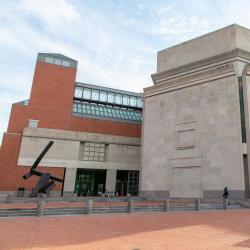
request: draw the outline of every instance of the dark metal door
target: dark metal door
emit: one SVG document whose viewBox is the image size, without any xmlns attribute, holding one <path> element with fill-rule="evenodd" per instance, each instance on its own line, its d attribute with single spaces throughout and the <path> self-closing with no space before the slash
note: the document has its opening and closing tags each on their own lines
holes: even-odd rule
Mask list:
<svg viewBox="0 0 250 250">
<path fill-rule="evenodd" d="M 139 179 L 139 172 L 137 171 L 129 171 L 128 174 L 127 191 L 128 194 L 129 192 L 131 196 L 136 196 L 138 195 Z"/>
</svg>

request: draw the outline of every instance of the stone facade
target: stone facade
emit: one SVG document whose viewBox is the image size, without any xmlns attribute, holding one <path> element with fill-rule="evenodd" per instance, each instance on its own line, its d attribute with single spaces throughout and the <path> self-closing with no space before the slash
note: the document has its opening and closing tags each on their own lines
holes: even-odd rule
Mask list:
<svg viewBox="0 0 250 250">
<path fill-rule="evenodd" d="M 249 60 L 250 46 L 249 48 L 250 30 L 237 25 L 233 25 L 168 49 L 158 52 L 158 58 L 157 73 L 152 75 L 155 86 L 149 87 L 144 90 L 144 113 L 141 182 L 141 194 L 144 196 L 184 198 L 198 197 L 205 198 L 220 198 L 224 187 L 228 186 L 232 198 L 244 198 L 247 192 L 245 182 L 245 167 L 243 161 L 243 152 L 239 87 L 243 67 Z"/>
<path fill-rule="evenodd" d="M 41 162 L 40 165 L 47 167 L 58 167 L 66 169 L 64 189 L 65 193 L 73 192 L 75 187 L 76 172 L 78 168 L 83 169 L 103 169 L 107 170 L 106 181 L 106 188 L 107 192 L 115 192 L 116 176 L 116 170 L 130 170 L 139 171 L 140 167 L 140 138 L 107 135 L 92 133 L 77 132 L 38 128 L 24 128 L 18 161 L 18 166 L 31 166 L 38 155 L 50 140 L 54 140 L 54 145 Z M 85 142 L 96 144 L 105 144 L 105 157 L 103 161 L 91 161 L 85 160 L 81 157 L 82 153 L 81 143 Z"/>
</svg>

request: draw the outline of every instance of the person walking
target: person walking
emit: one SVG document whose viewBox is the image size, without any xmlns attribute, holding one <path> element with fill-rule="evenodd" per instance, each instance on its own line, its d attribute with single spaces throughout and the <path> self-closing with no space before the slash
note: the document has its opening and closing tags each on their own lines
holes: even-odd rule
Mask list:
<svg viewBox="0 0 250 250">
<path fill-rule="evenodd" d="M 231 205 L 230 204 L 228 200 L 229 194 L 228 189 L 229 188 L 225 187 L 223 193 L 223 195 L 222 195 L 224 198 L 224 204 L 228 203 L 227 204 L 227 205 Z"/>
<path fill-rule="evenodd" d="M 228 199 L 229 194 L 227 186 L 226 188 L 225 186 L 224 191 L 222 196 L 226 199 Z"/>
</svg>

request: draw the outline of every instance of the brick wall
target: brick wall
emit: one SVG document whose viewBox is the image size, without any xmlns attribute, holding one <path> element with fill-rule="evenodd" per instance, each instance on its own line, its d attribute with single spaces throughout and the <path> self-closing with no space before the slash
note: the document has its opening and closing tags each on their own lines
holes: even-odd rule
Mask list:
<svg viewBox="0 0 250 250">
<path fill-rule="evenodd" d="M 31 190 L 34 186 L 38 180 L 39 177 L 33 176 L 27 180 L 23 180 L 22 176 L 30 171 L 30 167 L 18 167 L 17 162 L 20 148 L 21 138 L 21 134 L 9 134 L 5 133 L 3 137 L 3 141 L 0 152 L 0 191 L 17 191 L 19 187 L 23 187 L 27 190 Z M 56 168 L 38 167 L 37 169 L 42 172 L 48 172 L 60 178 L 63 178 L 64 168 Z M 61 190 L 61 184 L 57 182 L 55 190 Z"/>
<path fill-rule="evenodd" d="M 22 177 L 31 168 L 17 166 L 17 161 L 19 153 L 23 129 L 28 126 L 28 119 L 40 120 L 38 126 L 42 128 L 47 128 L 67 130 L 83 132 L 89 132 L 114 135 L 137 137 L 141 137 L 141 126 L 137 124 L 124 123 L 94 119 L 80 118 L 72 116 L 73 97 L 75 85 L 76 68 L 68 68 L 51 64 L 47 64 L 39 61 L 36 65 L 31 92 L 29 105 L 25 106 L 20 104 L 13 104 L 10 117 L 7 131 L 4 135 L 0 152 L 0 191 L 15 191 L 20 187 L 24 187 L 28 190 L 31 190 L 38 178 L 34 176 L 25 181 Z M 47 171 L 58 177 L 63 177 L 64 168 L 41 168 L 40 169 L 45 172 Z M 61 190 L 61 184 L 57 184 L 56 190 Z"/>
</svg>

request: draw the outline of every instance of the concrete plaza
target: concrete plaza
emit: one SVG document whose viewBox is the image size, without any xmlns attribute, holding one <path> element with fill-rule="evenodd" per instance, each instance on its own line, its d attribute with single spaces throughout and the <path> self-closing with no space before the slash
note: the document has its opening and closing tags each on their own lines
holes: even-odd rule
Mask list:
<svg viewBox="0 0 250 250">
<path fill-rule="evenodd" d="M 52 217 L 6 218 L 0 220 L 0 249 L 3 250 L 31 249 L 36 250 L 40 249 L 44 250 L 49 249 L 67 249 L 74 250 L 78 249 L 103 250 L 143 250 L 150 249 L 154 250 L 177 249 L 228 249 L 250 249 L 250 210 L 235 210 L 233 211 L 182 212 L 135 214 L 104 215 L 82 216 Z"/>
</svg>

